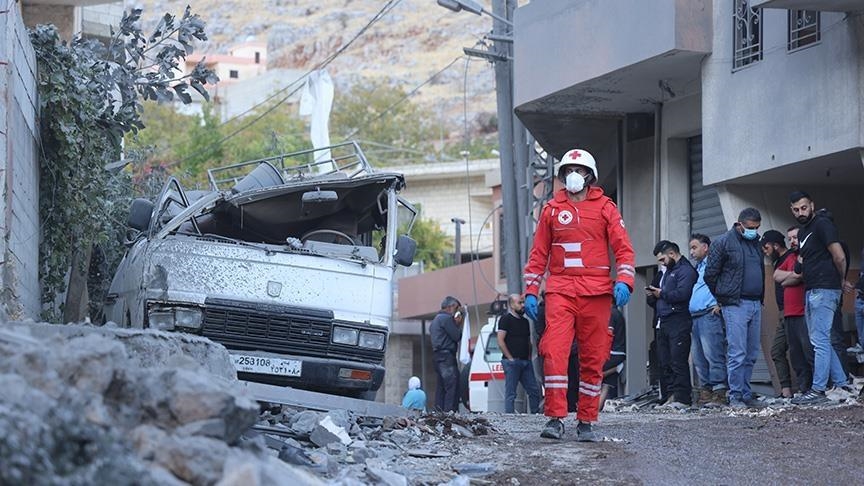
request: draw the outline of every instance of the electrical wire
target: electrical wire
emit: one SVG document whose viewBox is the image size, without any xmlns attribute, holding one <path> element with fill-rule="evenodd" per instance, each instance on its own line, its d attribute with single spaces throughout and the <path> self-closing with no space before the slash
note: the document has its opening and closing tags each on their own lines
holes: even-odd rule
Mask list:
<svg viewBox="0 0 864 486">
<path fill-rule="evenodd" d="M 464 56 L 459 56 L 437 71 L 427 79 L 407 93 L 401 98 L 393 103 L 372 119 L 364 122 L 365 126 L 368 126 L 382 118 L 393 110 L 397 106 L 412 96 L 423 87 L 434 80 L 436 77 L 444 72 L 461 59 L 468 59 Z M 364 127 L 358 127 L 346 136 L 345 135 L 344 140 L 349 140 L 362 131 Z"/>
<path fill-rule="evenodd" d="M 403 0 L 389 0 L 352 38 L 333 53 L 285 87 L 280 89 L 264 100 L 253 105 L 245 111 L 226 121 L 225 124 L 232 122 L 264 105 L 278 95 L 304 80 L 312 73 L 327 66 L 343 53 L 358 39 L 364 34 L 376 23 L 399 4 Z M 247 123 L 223 137 L 197 153 L 190 155 L 179 161 L 179 164 L 199 155 L 208 155 L 225 142 L 237 135 L 262 119 L 287 101 L 302 88 L 302 83 L 262 113 L 256 116 Z"/>
</svg>

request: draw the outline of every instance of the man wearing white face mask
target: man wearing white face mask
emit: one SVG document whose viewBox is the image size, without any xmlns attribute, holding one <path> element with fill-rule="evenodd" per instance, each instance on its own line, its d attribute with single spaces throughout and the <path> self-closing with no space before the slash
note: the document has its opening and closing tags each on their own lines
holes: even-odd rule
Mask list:
<svg viewBox="0 0 864 486">
<path fill-rule="evenodd" d="M 594 441 L 595 437 L 591 424 L 597 420 L 604 364 L 609 357 L 612 341 L 608 328 L 612 303 L 620 307 L 628 303 L 634 282 L 634 251 L 617 207 L 601 188 L 594 186 L 598 178 L 596 162 L 591 154 L 581 148 L 566 152 L 554 169 L 558 179 L 565 185 L 542 210 L 534 239 L 534 244 L 524 271 L 526 293 L 525 312 L 532 320 L 537 318 L 537 297 L 542 279 L 547 273 L 545 305 L 546 328 L 539 345 L 540 354 L 544 357 L 545 404 L 543 413 L 550 418 L 541 433 L 542 437 L 560 439 L 564 432 L 563 418 L 567 416 L 568 360 L 574 336 L 579 350 L 579 388 L 577 436 L 579 441 Z M 611 280 L 610 246 L 614 253 L 616 281 Z"/>
<path fill-rule="evenodd" d="M 758 229 L 761 224 L 761 214 L 754 208 L 745 208 L 739 215 L 738 220 L 728 232 L 716 239 L 710 247 L 704 274 L 704 281 L 720 306 L 726 326 L 727 350 L 727 369 L 729 389 L 728 404 L 734 408 L 744 408 L 757 404 L 753 399 L 750 383 L 754 366 L 760 352 L 761 308 L 764 295 L 764 261 L 758 238 Z"/>
</svg>

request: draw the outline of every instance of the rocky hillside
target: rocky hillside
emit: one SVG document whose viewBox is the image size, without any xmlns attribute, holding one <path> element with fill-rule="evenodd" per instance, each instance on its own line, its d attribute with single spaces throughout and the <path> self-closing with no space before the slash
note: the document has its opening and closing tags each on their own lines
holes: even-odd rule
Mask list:
<svg viewBox="0 0 864 486">
<path fill-rule="evenodd" d="M 195 0 L 134 0 L 128 3 L 143 7 L 145 19 L 153 23 L 165 12 L 180 14 L 188 3 L 207 23 L 207 31 L 210 41 L 199 48 L 206 53 L 225 53 L 230 45 L 250 40 L 267 40 L 270 66 L 300 69 L 309 69 L 328 57 L 359 32 L 388 2 L 384 0 Z M 397 0 L 396 5 L 328 66 L 338 91 L 365 78 L 384 79 L 409 91 L 425 82 L 456 58 L 462 56 L 462 47 L 471 47 L 491 29 L 492 18 L 463 12 L 455 13 L 438 6 L 434 0 Z M 463 103 L 467 102 L 468 117 L 472 120 L 481 114 L 495 113 L 494 74 L 492 64 L 474 58 L 466 68 L 464 59 L 457 62 L 418 91 L 412 99 L 459 128 L 463 119 Z"/>
</svg>

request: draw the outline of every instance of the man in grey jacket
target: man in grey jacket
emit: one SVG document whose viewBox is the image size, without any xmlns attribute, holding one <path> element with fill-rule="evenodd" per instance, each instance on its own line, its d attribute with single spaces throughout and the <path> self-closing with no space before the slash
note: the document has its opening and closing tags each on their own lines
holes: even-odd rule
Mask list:
<svg viewBox="0 0 864 486">
<path fill-rule="evenodd" d="M 745 208 L 739 215 L 738 220 L 731 230 L 718 238 L 709 250 L 704 280 L 719 304 L 726 325 L 727 347 L 727 364 L 729 388 L 729 404 L 734 408 L 745 408 L 754 403 L 750 383 L 754 366 L 760 351 L 761 310 L 764 293 L 764 265 L 762 252 L 759 246 L 758 228 L 761 224 L 761 214 L 754 208 Z"/>
<path fill-rule="evenodd" d="M 458 387 L 459 371 L 456 359 L 456 354 L 462 334 L 462 324 L 464 320 L 464 311 L 461 304 L 455 297 L 448 296 L 441 302 L 441 309 L 430 324 L 430 332 L 432 344 L 434 367 L 438 380 L 435 400 L 436 410 L 441 411 L 458 411 Z"/>
</svg>

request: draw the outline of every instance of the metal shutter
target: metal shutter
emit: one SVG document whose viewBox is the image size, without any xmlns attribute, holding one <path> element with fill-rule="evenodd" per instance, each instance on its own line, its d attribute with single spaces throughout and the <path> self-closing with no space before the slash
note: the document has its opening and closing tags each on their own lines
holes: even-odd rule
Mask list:
<svg viewBox="0 0 864 486">
<path fill-rule="evenodd" d="M 697 136 L 688 139 L 688 154 L 690 165 L 690 233 L 702 233 L 713 239 L 729 230 L 726 226 L 716 189 L 712 187 L 705 187 L 702 183 L 703 172 L 702 155 L 702 136 Z"/>
</svg>

